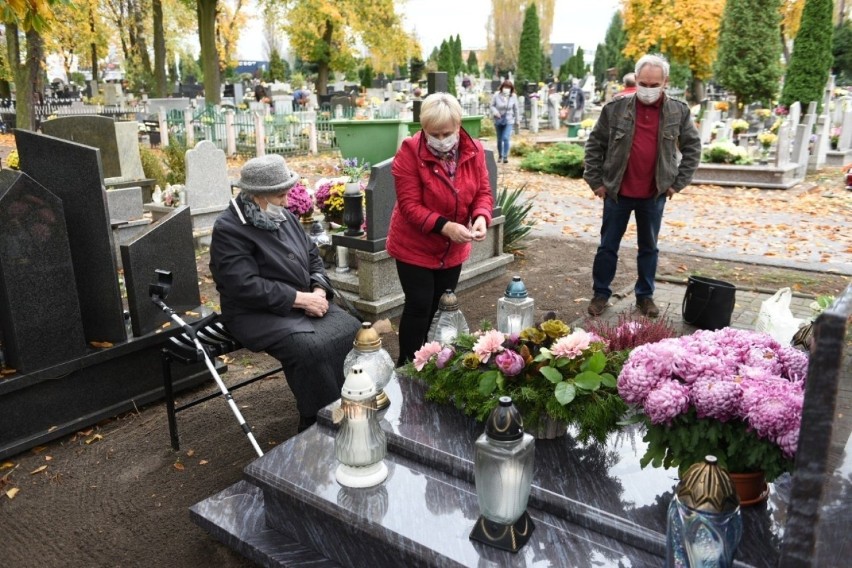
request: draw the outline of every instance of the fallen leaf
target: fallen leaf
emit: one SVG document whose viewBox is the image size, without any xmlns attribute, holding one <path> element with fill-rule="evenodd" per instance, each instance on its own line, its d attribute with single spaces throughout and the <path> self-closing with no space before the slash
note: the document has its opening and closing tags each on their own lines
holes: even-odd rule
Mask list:
<svg viewBox="0 0 852 568">
<path fill-rule="evenodd" d="M 88 429 L 90 430 L 81 431 L 80 434 L 84 436 L 89 436 L 95 431 L 92 429 Z"/>
<path fill-rule="evenodd" d="M 94 436 L 84 441 L 88 445 L 96 441 L 103 439 L 103 436 L 100 434 L 95 434 Z"/>
<path fill-rule="evenodd" d="M 196 312 L 192 311 L 188 311 L 184 312 L 184 315 L 191 316 L 200 316 L 200 314 Z"/>
<path fill-rule="evenodd" d="M 48 466 L 47 465 L 43 465 L 30 472 L 31 475 L 39 473 L 47 469 Z"/>
<path fill-rule="evenodd" d="M 186 452 L 187 457 L 192 457 L 195 453 L 196 452 L 192 449 L 191 449 Z"/>
<path fill-rule="evenodd" d="M 161 327 L 161 329 L 165 329 L 170 327 L 171 326 L 171 322 L 165 322 Z"/>
<path fill-rule="evenodd" d="M 52 456 L 48 455 L 46 456 L 45 457 L 45 461 L 51 461 L 53 460 Z"/>
<path fill-rule="evenodd" d="M 43 452 L 47 450 L 47 446 L 37 446 L 31 450 L 33 454 L 38 454 Z"/>
<path fill-rule="evenodd" d="M 184 471 L 185 467 L 182 463 L 178 462 L 177 462 L 173 464 L 174 469 L 178 470 L 179 471 Z"/>
<path fill-rule="evenodd" d="M 50 433 L 58 429 L 58 426 L 51 426 L 48 430 L 47 432 Z"/>
<path fill-rule="evenodd" d="M 5 376 L 14 374 L 17 372 L 16 369 L 10 368 L 6 368 L 1 371 L 0 372 L 0 376 Z"/>
<path fill-rule="evenodd" d="M 199 465 L 207 465 L 209 463 L 208 460 L 205 460 L 203 459 L 199 461 Z"/>
<path fill-rule="evenodd" d="M 684 272 L 688 271 L 688 267 L 684 265 L 680 265 L 677 267 L 677 271 L 680 272 Z"/>
<path fill-rule="evenodd" d="M 18 492 L 19 492 L 19 488 L 14 487 L 6 491 L 6 496 L 10 499 L 14 499 Z"/>
<path fill-rule="evenodd" d="M 113 347 L 113 343 L 109 342 L 90 341 L 90 345 L 96 348 L 109 348 Z"/>
<path fill-rule="evenodd" d="M 0 465 L 0 470 L 9 469 L 15 467 L 15 463 L 8 461 L 1 464 Z"/>
</svg>

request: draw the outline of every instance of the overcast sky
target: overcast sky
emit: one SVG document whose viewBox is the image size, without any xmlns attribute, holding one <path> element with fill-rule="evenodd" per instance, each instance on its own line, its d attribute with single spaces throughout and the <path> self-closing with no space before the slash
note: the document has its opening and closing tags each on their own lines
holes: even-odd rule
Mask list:
<svg viewBox="0 0 852 568">
<path fill-rule="evenodd" d="M 424 51 L 424 58 L 445 39 L 458 34 L 461 38 L 463 49 L 484 49 L 486 45 L 486 24 L 491 11 L 491 0 L 406 0 L 401 9 L 406 29 L 416 34 Z M 602 43 L 609 23 L 620 4 L 620 0 L 555 0 L 555 14 L 550 43 L 573 43 L 588 52 L 593 51 L 598 43 Z M 242 33 L 239 45 L 239 59 L 254 60 L 266 60 L 267 56 L 263 40 L 262 25 L 255 19 Z"/>
</svg>

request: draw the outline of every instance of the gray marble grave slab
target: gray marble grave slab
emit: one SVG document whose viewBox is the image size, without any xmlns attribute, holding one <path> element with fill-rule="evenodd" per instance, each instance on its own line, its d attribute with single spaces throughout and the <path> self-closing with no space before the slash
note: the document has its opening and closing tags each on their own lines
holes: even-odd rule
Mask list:
<svg viewBox="0 0 852 568">
<path fill-rule="evenodd" d="M 115 127 L 115 122 L 112 118 L 101 116 L 85 115 L 61 117 L 43 122 L 41 126 L 44 134 L 90 146 L 99 149 L 104 178 L 121 177 L 121 165 Z"/>
<path fill-rule="evenodd" d="M 62 200 L 68 232 L 71 254 L 86 340 L 120 342 L 126 339 L 120 288 L 118 282 L 117 265 L 106 195 L 102 182 L 101 166 L 98 149 L 58 138 L 23 130 L 15 130 L 15 137 L 22 170 Z"/>
<path fill-rule="evenodd" d="M 121 177 L 127 180 L 139 180 L 146 177 L 143 169 L 139 146 L 139 135 L 138 122 L 115 122 L 114 125 L 120 163 Z"/>
<path fill-rule="evenodd" d="M 220 211 L 226 207 L 232 196 L 231 183 L 228 176 L 228 168 L 225 153 L 209 140 L 203 140 L 186 153 L 186 181 L 185 188 L 188 204 L 192 211 L 193 215 L 207 212 L 211 210 Z"/>
<path fill-rule="evenodd" d="M 148 291 L 149 286 L 154 280 L 155 269 L 171 271 L 173 278 L 172 290 L 165 302 L 180 314 L 188 310 L 196 309 L 201 304 L 189 207 L 183 206 L 153 224 L 139 236 L 120 247 L 129 307 L 134 336 L 141 336 L 153 332 L 169 320 L 165 313 L 152 303 Z"/>
<path fill-rule="evenodd" d="M 778 136 L 776 144 L 775 165 L 778 167 L 784 167 L 790 161 L 790 146 L 791 142 L 790 137 L 790 124 L 785 122 L 778 128 Z"/>
<path fill-rule="evenodd" d="M 75 359 L 86 353 L 80 305 L 74 279 L 74 270 L 63 208 L 61 200 L 24 173 L 3 169 L 0 173 L 0 327 L 7 364 L 21 373 L 27 373 Z"/>
</svg>

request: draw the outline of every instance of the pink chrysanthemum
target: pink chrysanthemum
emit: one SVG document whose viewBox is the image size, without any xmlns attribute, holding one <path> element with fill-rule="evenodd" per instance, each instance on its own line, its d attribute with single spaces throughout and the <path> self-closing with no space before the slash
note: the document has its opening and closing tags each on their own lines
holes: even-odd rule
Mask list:
<svg viewBox="0 0 852 568">
<path fill-rule="evenodd" d="M 619 395 L 627 402 L 633 404 L 642 404 L 650 391 L 655 388 L 662 381 L 672 378 L 673 364 L 674 360 L 680 353 L 680 348 L 677 340 L 667 339 L 657 343 L 642 345 L 633 350 L 624 365 L 618 379 L 618 387 Z"/>
<path fill-rule="evenodd" d="M 721 377 L 702 377 L 691 384 L 690 396 L 699 418 L 709 417 L 725 422 L 738 416 L 742 391 L 741 387 L 736 381 Z"/>
<path fill-rule="evenodd" d="M 783 368 L 782 376 L 793 381 L 805 381 L 807 377 L 807 373 L 809 360 L 806 353 L 792 347 L 781 347 L 778 352 L 779 359 Z"/>
<path fill-rule="evenodd" d="M 791 382 L 781 378 L 769 378 L 762 380 L 750 380 L 742 382 L 743 390 L 742 410 L 747 422 L 756 432 L 760 437 L 773 440 L 793 430 L 798 430 L 801 420 L 803 397 L 802 384 Z"/>
<path fill-rule="evenodd" d="M 503 350 L 503 343 L 507 337 L 504 334 L 496 330 L 489 330 L 482 335 L 473 346 L 473 350 L 480 359 L 483 364 L 488 362 L 491 354 L 498 353 Z"/>
<path fill-rule="evenodd" d="M 568 335 L 559 339 L 551 348 L 551 352 L 558 357 L 564 357 L 569 359 L 573 359 L 581 355 L 584 350 L 588 348 L 592 340 L 592 335 L 585 331 L 578 328 Z"/>
<path fill-rule="evenodd" d="M 688 387 L 676 380 L 665 380 L 649 393 L 643 405 L 645 413 L 654 424 L 668 424 L 677 416 L 687 411 L 689 404 Z"/>
<path fill-rule="evenodd" d="M 791 459 L 795 457 L 798 444 L 799 436 L 800 432 L 799 428 L 792 428 L 776 438 L 776 442 L 786 457 Z"/>
<path fill-rule="evenodd" d="M 419 350 L 415 352 L 414 363 L 415 368 L 417 371 L 421 371 L 431 358 L 433 356 L 439 353 L 442 349 L 441 343 L 434 341 L 424 344 Z"/>
</svg>

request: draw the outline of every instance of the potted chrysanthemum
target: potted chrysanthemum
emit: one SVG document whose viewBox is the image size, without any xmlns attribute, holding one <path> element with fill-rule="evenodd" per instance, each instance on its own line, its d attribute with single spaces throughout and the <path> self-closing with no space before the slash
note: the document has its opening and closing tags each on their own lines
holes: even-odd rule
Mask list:
<svg viewBox="0 0 852 568">
<path fill-rule="evenodd" d="M 741 495 L 742 504 L 756 503 L 766 497 L 766 483 L 791 470 L 797 446 L 808 361 L 805 353 L 791 347 L 782 346 L 767 334 L 731 328 L 715 331 L 699 331 L 694 334 L 644 345 L 633 350 L 622 368 L 618 380 L 618 393 L 636 410 L 635 420 L 645 423 L 647 451 L 640 461 L 642 466 L 678 467 L 682 471 L 712 454 L 731 474 L 748 474 L 756 479 L 756 494 Z"/>
<path fill-rule="evenodd" d="M 288 191 L 288 208 L 293 214 L 299 218 L 302 223 L 312 223 L 313 219 L 314 205 L 313 200 L 305 185 L 300 180 Z"/>
</svg>

